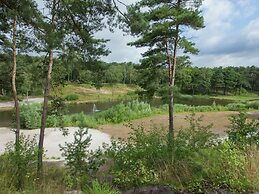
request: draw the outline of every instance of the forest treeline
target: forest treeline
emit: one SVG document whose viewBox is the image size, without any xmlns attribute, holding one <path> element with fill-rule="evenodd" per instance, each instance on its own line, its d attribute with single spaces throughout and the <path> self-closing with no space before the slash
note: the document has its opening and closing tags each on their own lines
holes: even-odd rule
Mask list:
<svg viewBox="0 0 259 194">
<path fill-rule="evenodd" d="M 68 58 L 62 56 L 55 59 L 56 66 L 54 66 L 53 75 L 53 84 L 79 83 L 86 83 L 91 84 L 98 88 L 102 87 L 104 83 L 113 84 L 117 83 L 130 84 L 135 84 L 140 86 L 147 91 L 149 95 L 160 94 L 165 91 L 167 84 L 167 71 L 166 66 L 161 65 L 159 68 L 155 67 L 144 67 L 140 65 L 129 62 L 119 63 L 115 62 L 111 63 L 102 62 L 102 61 L 87 63 L 77 58 Z M 192 67 L 186 58 L 182 57 L 179 60 L 178 70 L 176 74 L 176 86 L 182 93 L 191 94 L 216 94 L 225 95 L 232 94 L 239 95 L 248 92 L 259 92 L 259 68 L 254 66 L 240 67 L 215 67 L 211 68 L 205 67 Z M 17 59 L 19 64 L 17 71 L 17 89 L 19 94 L 42 95 L 42 89 L 44 84 L 46 71 L 47 71 L 43 56 L 18 55 Z M 8 55 L 1 55 L 0 60 L 0 91 L 2 95 L 11 95 L 11 84 L 10 75 L 12 68 L 11 60 Z"/>
</svg>

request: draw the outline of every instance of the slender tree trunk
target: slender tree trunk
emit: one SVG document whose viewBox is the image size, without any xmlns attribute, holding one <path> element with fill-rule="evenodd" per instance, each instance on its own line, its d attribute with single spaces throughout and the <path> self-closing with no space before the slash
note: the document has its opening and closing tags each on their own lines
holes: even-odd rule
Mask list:
<svg viewBox="0 0 259 194">
<path fill-rule="evenodd" d="M 39 150 L 38 155 L 37 174 L 40 183 L 42 183 L 43 175 L 43 151 L 44 153 L 43 147 L 44 143 L 44 139 L 46 124 L 48 109 L 48 102 L 51 84 L 52 75 L 53 61 L 53 49 L 54 48 L 50 47 L 48 53 L 48 67 L 47 78 L 44 93 L 44 98 L 42 114 L 41 123 L 40 134 L 38 148 Z M 56 11 L 58 8 L 58 1 L 54 0 L 52 2 L 52 8 L 51 12 L 52 16 L 51 20 L 52 30 L 53 32 L 55 29 L 55 19 Z"/>
<path fill-rule="evenodd" d="M 177 34 L 175 38 L 173 50 L 172 63 L 170 59 L 169 68 L 169 136 L 174 137 L 174 97 L 173 86 L 175 85 L 175 81 L 176 65 L 177 46 L 178 42 L 178 36 L 179 26 L 177 23 L 176 28 L 176 32 Z"/>
<path fill-rule="evenodd" d="M 169 91 L 168 90 L 169 98 L 168 107 L 169 109 L 169 137 L 172 137 L 173 133 L 173 99 L 172 82 L 172 67 L 171 56 L 170 58 L 169 54 L 167 50 L 167 54 L 168 70 L 168 77 L 169 81 L 168 79 Z"/>
<path fill-rule="evenodd" d="M 12 89 L 13 97 L 15 105 L 15 114 L 16 122 L 15 137 L 15 143 L 17 147 L 19 143 L 20 131 L 20 112 L 19 103 L 17 95 L 16 84 L 16 74 L 17 70 L 16 55 L 17 55 L 16 50 L 16 40 L 17 22 L 17 18 L 16 16 L 14 17 L 13 26 L 12 44 L 13 60 L 12 78 Z"/>
<path fill-rule="evenodd" d="M 38 177 L 41 181 L 43 174 L 43 161 L 42 163 L 43 155 L 43 149 L 44 137 L 46 125 L 47 116 L 48 106 L 48 102 L 49 94 L 51 83 L 51 78 L 53 63 L 53 51 L 54 50 L 50 49 L 49 54 L 48 72 L 47 76 L 47 80 L 44 92 L 43 113 L 42 111 L 41 125 L 40 132 L 39 142 L 38 149 L 39 147 L 38 161 L 38 165 L 37 169 L 38 175 Z"/>
</svg>

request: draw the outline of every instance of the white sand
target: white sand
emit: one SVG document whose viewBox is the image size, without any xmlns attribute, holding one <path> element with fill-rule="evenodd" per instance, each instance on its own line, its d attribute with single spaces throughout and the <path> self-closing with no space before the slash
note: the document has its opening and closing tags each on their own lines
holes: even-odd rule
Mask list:
<svg viewBox="0 0 259 194">
<path fill-rule="evenodd" d="M 57 158 L 64 159 L 61 155 L 60 149 L 59 145 L 65 145 L 65 142 L 73 142 L 74 138 L 73 133 L 79 128 L 75 127 L 68 127 L 69 131 L 69 135 L 64 137 L 61 131 L 57 128 L 46 128 L 45 132 L 44 145 L 45 155 L 46 159 L 49 159 L 54 157 Z M 103 143 L 109 144 L 111 143 L 110 138 L 111 137 L 107 134 L 94 129 L 88 129 L 88 134 L 91 134 L 91 144 L 89 148 L 89 150 L 95 150 L 99 148 L 100 147 L 102 147 Z M 14 132 L 11 131 L 10 128 L 0 128 L 0 154 L 4 153 L 6 143 L 10 142 L 15 140 L 15 136 Z M 34 129 L 36 130 L 24 130 L 20 131 L 25 135 L 31 138 L 32 138 L 35 134 L 38 142 L 39 133 L 39 129 Z"/>
</svg>

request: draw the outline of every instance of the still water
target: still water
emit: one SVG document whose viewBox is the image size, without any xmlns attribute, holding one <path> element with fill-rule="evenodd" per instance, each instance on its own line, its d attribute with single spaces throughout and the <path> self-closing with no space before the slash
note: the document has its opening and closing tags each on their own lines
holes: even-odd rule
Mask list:
<svg viewBox="0 0 259 194">
<path fill-rule="evenodd" d="M 122 101 L 109 101 L 105 102 L 86 103 L 80 104 L 68 104 L 67 106 L 67 110 L 68 114 L 71 114 L 78 113 L 82 112 L 86 114 L 92 114 L 94 105 L 95 105 L 96 109 L 102 111 L 112 107 L 113 106 L 121 102 Z M 215 99 L 200 97 L 193 97 L 191 98 L 187 98 L 175 99 L 175 103 L 182 104 L 192 105 L 196 106 L 201 105 L 212 105 L 214 102 L 219 105 L 225 105 L 230 103 L 233 102 L 229 100 Z M 12 117 L 13 111 L 11 110 L 1 111 L 0 109 L 0 127 L 10 127 L 12 122 Z M 156 106 L 156 107 L 164 103 L 159 99 L 153 99 L 151 103 L 152 106 Z"/>
</svg>

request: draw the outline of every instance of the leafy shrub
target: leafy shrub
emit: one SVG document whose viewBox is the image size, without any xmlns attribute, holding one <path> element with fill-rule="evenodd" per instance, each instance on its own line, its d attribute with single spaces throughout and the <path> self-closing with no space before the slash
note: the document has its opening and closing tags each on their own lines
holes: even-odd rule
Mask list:
<svg viewBox="0 0 259 194">
<path fill-rule="evenodd" d="M 255 101 L 251 102 L 247 102 L 246 107 L 252 109 L 257 109 L 258 111 L 259 107 L 259 101 Z"/>
<path fill-rule="evenodd" d="M 66 96 L 65 95 L 65 100 L 68 101 L 74 101 L 79 99 L 79 96 L 76 94 L 70 94 Z"/>
<path fill-rule="evenodd" d="M 181 130 L 174 139 L 173 144 L 173 149 L 169 149 L 166 136 L 157 129 L 146 132 L 141 128 L 135 130 L 126 141 L 119 141 L 113 142 L 112 146 L 107 151 L 109 160 L 112 164 L 110 170 L 113 176 L 113 183 L 122 188 L 126 188 L 137 187 L 142 185 L 159 184 L 171 184 L 175 191 L 186 191 L 194 193 L 202 193 L 210 191 L 214 192 L 222 188 L 235 193 L 240 192 L 246 193 L 254 188 L 253 181 L 248 175 L 246 167 L 247 159 L 245 152 L 237 147 L 230 141 L 222 141 L 222 143 L 216 139 L 216 136 L 209 131 L 210 126 L 203 126 L 200 124 L 201 118 L 196 119 L 194 114 L 186 119 L 190 124 L 189 128 Z"/>
<path fill-rule="evenodd" d="M 88 155 L 88 149 L 90 145 L 91 137 L 92 136 L 87 135 L 89 131 L 82 127 L 80 127 L 78 131 L 75 132 L 74 137 L 74 142 L 70 143 L 65 142 L 65 146 L 60 146 L 62 152 L 62 156 L 64 156 L 65 157 L 66 165 L 68 172 L 66 179 L 67 185 L 71 188 L 82 188 L 85 183 L 86 185 L 88 177 L 88 172 L 89 170 L 87 161 Z"/>
<path fill-rule="evenodd" d="M 242 112 L 237 116 L 232 116 L 230 119 L 231 125 L 229 129 L 227 131 L 228 136 L 230 141 L 242 147 L 252 146 L 250 145 L 255 144 L 258 146 L 259 146 L 259 122 L 254 120 L 250 121 L 247 120 L 245 113 L 242 113 Z"/>
<path fill-rule="evenodd" d="M 38 103 L 33 103 L 35 104 L 22 104 L 20 110 L 21 128 L 28 129 L 32 129 L 39 128 L 41 125 L 41 119 L 42 109 L 42 105 Z M 60 107 L 56 107 L 56 104 L 52 101 L 51 105 L 49 107 L 49 113 L 47 119 L 46 126 L 49 127 L 58 127 L 62 125 L 63 125 L 63 116 L 60 112 Z"/>
<path fill-rule="evenodd" d="M 0 101 L 10 101 L 12 98 L 10 96 L 0 95 Z"/>
<path fill-rule="evenodd" d="M 15 146 L 14 142 L 9 142 L 6 146 L 5 153 L 1 156 L 0 167 L 0 177 L 4 176 L 6 180 L 1 180 L 0 183 L 1 191 L 3 187 L 4 188 L 14 188 L 18 190 L 23 189 L 27 184 L 27 186 L 35 183 L 36 177 L 36 171 L 38 151 L 36 139 L 35 137 L 31 139 L 22 135 L 21 134 L 18 146 L 19 147 Z"/>
<path fill-rule="evenodd" d="M 68 125 L 75 125 L 77 126 L 79 122 L 77 121 L 82 120 L 87 127 L 89 127 L 96 128 L 98 125 L 110 123 L 117 123 L 126 122 L 135 119 L 151 115 L 160 112 L 156 109 L 151 108 L 150 104 L 142 102 L 137 101 L 133 101 L 131 102 L 118 104 L 107 110 L 100 112 L 98 112 L 92 115 L 86 115 L 83 113 L 74 114 L 74 115 L 65 116 L 65 124 Z"/>
<path fill-rule="evenodd" d="M 41 123 L 41 110 L 42 112 L 41 104 L 37 104 L 37 103 L 35 104 L 23 104 L 21 105 L 20 114 L 21 126 L 22 128 L 31 129 L 39 128 Z"/>
<path fill-rule="evenodd" d="M 132 120 L 132 119 L 136 119 L 142 117 L 147 116 L 152 114 L 152 109 L 150 105 L 150 104 L 142 102 L 136 100 L 131 102 L 130 102 L 123 104 L 125 103 L 123 103 L 116 105 L 109 109 L 98 113 L 94 115 L 94 118 L 98 121 L 96 122 L 102 123 L 102 120 L 106 121 L 108 123 L 119 123 Z"/>
<path fill-rule="evenodd" d="M 165 165 L 160 168 L 159 179 L 163 184 L 170 184 L 174 186 L 177 191 L 183 189 L 193 193 L 205 192 L 211 189 L 214 191 L 222 187 L 230 191 L 237 192 L 245 192 L 250 190 L 253 188 L 245 168 L 246 162 L 245 153 L 239 149 L 231 142 L 218 143 L 215 138 L 215 135 L 208 131 L 211 126 L 201 126 L 200 124 L 201 118 L 195 119 L 193 114 L 192 116 L 186 119 L 190 122 L 190 127 L 179 132 L 175 138 L 174 147 L 174 162 L 165 162 Z"/>
<path fill-rule="evenodd" d="M 139 129 L 135 129 L 126 142 L 122 141 L 114 141 L 111 147 L 107 151 L 109 158 L 111 158 L 113 162 L 113 165 L 111 169 L 111 172 L 114 178 L 113 182 L 120 187 L 125 188 L 129 188 L 154 183 L 158 181 L 157 171 L 156 170 L 163 162 L 168 157 L 166 152 L 167 148 L 166 142 L 164 136 L 163 137 L 159 131 L 153 130 L 147 133 L 140 127 Z"/>
<path fill-rule="evenodd" d="M 240 111 L 248 109 L 247 108 L 247 106 L 243 103 L 231 103 L 227 105 L 228 110 L 233 111 Z"/>
<path fill-rule="evenodd" d="M 193 193 L 205 193 L 209 190 L 215 191 L 221 188 L 223 188 L 234 193 L 249 191 L 252 187 L 246 173 L 245 168 L 245 163 L 246 163 L 244 155 L 240 150 L 235 148 L 231 143 L 225 142 L 216 146 L 210 146 L 206 148 L 194 150 L 190 148 L 186 150 L 183 150 L 182 157 L 179 158 L 177 157 L 173 167 L 169 168 L 169 170 L 163 173 L 171 175 L 162 178 L 166 182 L 171 179 L 173 185 L 177 185 L 181 188 L 182 187 Z"/>
</svg>

